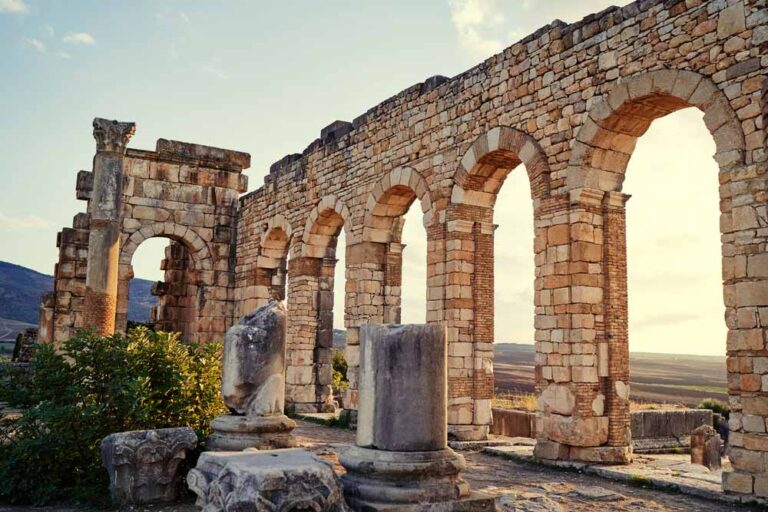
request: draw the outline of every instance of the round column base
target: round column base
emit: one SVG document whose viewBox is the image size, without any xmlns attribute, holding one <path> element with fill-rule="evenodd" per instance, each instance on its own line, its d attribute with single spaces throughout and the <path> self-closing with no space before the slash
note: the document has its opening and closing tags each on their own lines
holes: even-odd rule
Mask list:
<svg viewBox="0 0 768 512">
<path fill-rule="evenodd" d="M 338 459 L 348 472 L 342 478 L 346 500 L 355 510 L 382 510 L 395 507 L 409 509 L 423 507 L 427 504 L 441 504 L 441 510 L 493 510 L 493 499 L 483 496 L 471 496 L 468 483 L 459 476 L 465 466 L 464 458 L 450 449 L 426 452 L 396 452 L 362 448 L 355 446 L 342 453 Z"/>
<path fill-rule="evenodd" d="M 213 451 L 239 451 L 249 448 L 261 450 L 284 448 L 291 448 L 296 446 L 296 441 L 292 433 L 297 424 L 285 415 L 262 416 L 252 417 L 229 414 L 217 417 L 212 423 L 214 433 L 209 436 L 207 440 L 206 450 Z"/>
</svg>

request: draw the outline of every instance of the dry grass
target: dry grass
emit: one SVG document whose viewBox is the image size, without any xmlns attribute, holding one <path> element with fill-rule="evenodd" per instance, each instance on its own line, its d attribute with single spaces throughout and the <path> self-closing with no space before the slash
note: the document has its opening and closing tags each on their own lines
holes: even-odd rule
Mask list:
<svg viewBox="0 0 768 512">
<path fill-rule="evenodd" d="M 498 393 L 492 400 L 492 406 L 495 407 L 533 412 L 537 411 L 537 402 L 535 394 L 522 392 Z M 681 403 L 656 403 L 652 402 L 630 401 L 630 411 L 649 410 L 665 410 L 686 408 L 687 406 Z"/>
<path fill-rule="evenodd" d="M 504 393 L 493 397 L 492 406 L 501 408 L 521 410 L 531 412 L 535 412 L 537 409 L 536 395 L 529 393 Z"/>
</svg>

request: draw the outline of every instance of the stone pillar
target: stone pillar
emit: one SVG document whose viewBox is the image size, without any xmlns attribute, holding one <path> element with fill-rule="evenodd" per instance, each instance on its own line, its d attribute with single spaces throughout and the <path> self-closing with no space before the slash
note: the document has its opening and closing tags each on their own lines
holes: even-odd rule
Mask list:
<svg viewBox="0 0 768 512">
<path fill-rule="evenodd" d="M 286 380 L 288 400 L 296 412 L 330 412 L 335 410 L 330 386 L 332 377 L 333 307 L 333 274 L 335 262 L 333 258 L 297 257 L 290 260 L 288 272 L 289 301 L 288 334 L 289 344 Z"/>
<path fill-rule="evenodd" d="M 361 331 L 360 397 L 356 445 L 340 455 L 340 461 L 348 472 L 342 477 L 346 500 L 354 510 L 381 510 L 396 506 L 405 510 L 423 507 L 425 503 L 438 504 L 441 510 L 492 510 L 494 499 L 470 495 L 469 486 L 459 475 L 465 466 L 464 458 L 447 447 L 447 361 L 445 327 L 436 323 L 423 325 L 364 325 Z"/>
<path fill-rule="evenodd" d="M 765 345 L 768 338 L 768 207 L 766 203 L 768 165 L 764 162 L 747 166 L 738 166 L 720 172 L 721 215 L 720 222 L 722 243 L 725 320 L 728 328 L 727 349 L 728 389 L 731 412 L 729 419 L 728 454 L 733 471 L 723 471 L 723 485 L 726 492 L 737 494 L 751 494 L 768 498 L 768 434 L 765 429 L 768 415 L 768 350 Z"/>
<path fill-rule="evenodd" d="M 605 409 L 609 418 L 608 439 L 608 446 L 631 448 L 629 385 L 630 374 L 629 353 L 626 237 L 626 214 L 625 205 L 631 196 L 617 192 L 608 192 L 604 199 L 604 234 L 605 240 L 603 246 L 604 298 L 604 336 L 598 343 L 597 351 L 598 359 L 598 376 L 602 378 L 607 377 L 608 384 L 605 388 Z"/>
<path fill-rule="evenodd" d="M 286 312 L 283 303 L 271 301 L 243 319 L 227 331 L 225 338 L 222 368 L 222 398 L 231 413 L 217 417 L 212 423 L 214 433 L 209 437 L 208 448 L 215 451 L 243 450 L 247 448 L 266 449 L 294 447 L 295 440 L 291 433 L 296 423 L 284 416 L 286 338 Z"/>
<path fill-rule="evenodd" d="M 90 204 L 90 233 L 88 251 L 88 262 L 86 282 L 84 327 L 93 329 L 102 336 L 114 333 L 117 303 L 120 226 L 122 211 L 122 202 L 123 160 L 127 144 L 135 130 L 135 123 L 124 123 L 97 118 L 93 122 L 95 140 L 97 141 L 97 151 L 93 164 L 94 182 L 93 195 Z"/>
<path fill-rule="evenodd" d="M 385 314 L 384 297 L 382 291 L 385 284 L 387 244 L 376 242 L 367 242 L 352 243 L 348 239 L 346 249 L 346 298 L 345 303 L 346 333 L 345 356 L 348 366 L 348 378 L 350 385 L 345 394 L 344 401 L 345 408 L 358 409 L 358 388 L 359 356 L 360 347 L 359 328 L 366 323 L 383 323 Z"/>
<path fill-rule="evenodd" d="M 545 459 L 563 459 L 608 463 L 625 463 L 632 459 L 628 428 L 628 364 L 626 340 L 626 270 L 623 228 L 623 206 L 626 196 L 590 189 L 575 189 L 567 196 L 558 196 L 542 200 L 535 219 L 536 237 L 536 372 L 538 399 L 536 456 Z M 617 421 L 611 430 L 612 418 Z M 615 242 L 617 246 L 605 247 Z"/>
</svg>

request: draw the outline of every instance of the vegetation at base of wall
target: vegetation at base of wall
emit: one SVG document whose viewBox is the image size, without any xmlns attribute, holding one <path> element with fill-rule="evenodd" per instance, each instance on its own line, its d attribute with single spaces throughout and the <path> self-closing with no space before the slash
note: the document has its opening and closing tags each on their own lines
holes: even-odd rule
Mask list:
<svg viewBox="0 0 768 512">
<path fill-rule="evenodd" d="M 535 395 L 531 393 L 524 393 L 502 393 L 495 395 L 492 401 L 492 406 L 500 408 L 509 409 L 521 410 L 529 412 L 535 412 L 537 409 L 537 400 Z"/>
<path fill-rule="evenodd" d="M 23 335 L 20 331 L 17 335 L 15 342 L 11 359 L 11 361 L 17 361 L 20 356 L 23 343 Z"/>
<path fill-rule="evenodd" d="M 332 381 L 331 385 L 334 393 L 341 393 L 345 391 L 349 388 L 349 383 L 347 376 L 348 365 L 344 356 L 344 352 L 342 350 L 334 349 L 332 361 L 333 368 Z"/>
<path fill-rule="evenodd" d="M 707 409 L 711 410 L 715 413 L 720 414 L 723 418 L 728 419 L 730 414 L 730 408 L 729 404 L 713 398 L 707 398 L 702 401 L 697 407 L 699 409 Z"/>
<path fill-rule="evenodd" d="M 195 428 L 201 438 L 207 433 L 212 419 L 226 410 L 219 393 L 221 369 L 221 344 L 187 345 L 181 342 L 178 335 L 139 328 L 124 334 L 102 337 L 85 332 L 68 341 L 57 352 L 51 344 L 40 345 L 31 362 L 32 372 L 28 375 L 18 371 L 11 376 L 9 385 L 0 391 L 0 400 L 23 411 L 18 418 L 4 418 L 0 423 L 0 500 L 8 502 L 42 504 L 60 501 L 78 501 L 104 505 L 108 503 L 108 475 L 101 465 L 100 442 L 111 433 L 135 430 L 188 426 Z"/>
</svg>

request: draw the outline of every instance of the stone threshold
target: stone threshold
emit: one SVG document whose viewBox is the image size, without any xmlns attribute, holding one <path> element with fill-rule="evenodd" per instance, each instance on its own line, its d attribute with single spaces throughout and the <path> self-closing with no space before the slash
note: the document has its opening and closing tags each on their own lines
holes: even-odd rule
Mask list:
<svg viewBox="0 0 768 512">
<path fill-rule="evenodd" d="M 768 500 L 752 496 L 741 496 L 723 493 L 719 479 L 715 480 L 710 476 L 696 476 L 682 477 L 659 470 L 650 469 L 635 463 L 625 466 L 600 465 L 571 461 L 553 461 L 537 459 L 533 456 L 533 447 L 526 445 L 491 446 L 482 449 L 483 453 L 526 464 L 538 465 L 565 471 L 572 471 L 584 473 L 610 480 L 622 482 L 632 485 L 652 487 L 665 491 L 676 492 L 710 500 L 739 505 L 756 505 L 768 508 Z"/>
</svg>

